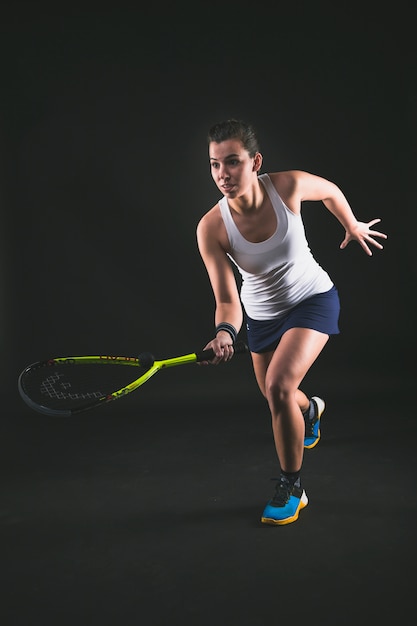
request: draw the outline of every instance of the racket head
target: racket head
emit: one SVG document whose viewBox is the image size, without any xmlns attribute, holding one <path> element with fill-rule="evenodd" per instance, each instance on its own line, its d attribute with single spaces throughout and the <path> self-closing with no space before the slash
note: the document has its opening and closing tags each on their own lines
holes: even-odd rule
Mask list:
<svg viewBox="0 0 417 626">
<path fill-rule="evenodd" d="M 18 379 L 18 391 L 24 402 L 33 410 L 51 416 L 67 417 L 123 397 L 135 390 L 143 384 L 157 372 L 163 369 L 212 359 L 215 353 L 211 350 L 204 350 L 156 361 L 150 352 L 142 352 L 138 357 L 118 356 L 81 356 L 59 357 L 33 363 L 23 370 Z M 243 342 L 238 342 L 234 345 L 236 354 L 248 354 L 248 346 Z"/>
<path fill-rule="evenodd" d="M 161 368 L 150 353 L 144 353 L 138 357 L 84 356 L 62 357 L 36 362 L 29 365 L 20 373 L 18 380 L 18 390 L 22 399 L 31 409 L 47 415 L 67 417 L 122 397 L 134 390 L 146 381 Z"/>
</svg>

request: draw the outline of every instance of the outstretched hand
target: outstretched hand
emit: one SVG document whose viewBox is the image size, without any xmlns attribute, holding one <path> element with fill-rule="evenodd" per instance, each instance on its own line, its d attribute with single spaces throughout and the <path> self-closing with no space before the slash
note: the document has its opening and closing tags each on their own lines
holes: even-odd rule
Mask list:
<svg viewBox="0 0 417 626">
<path fill-rule="evenodd" d="M 387 235 L 378 231 L 370 229 L 372 226 L 381 221 L 382 220 L 378 218 L 366 223 L 357 221 L 355 230 L 350 231 L 346 231 L 345 237 L 340 245 L 340 249 L 344 249 L 350 241 L 354 240 L 359 243 L 367 255 L 372 256 L 372 252 L 368 244 L 372 245 L 379 249 L 383 250 L 383 245 L 373 238 L 376 237 L 383 239 L 387 239 Z"/>
</svg>

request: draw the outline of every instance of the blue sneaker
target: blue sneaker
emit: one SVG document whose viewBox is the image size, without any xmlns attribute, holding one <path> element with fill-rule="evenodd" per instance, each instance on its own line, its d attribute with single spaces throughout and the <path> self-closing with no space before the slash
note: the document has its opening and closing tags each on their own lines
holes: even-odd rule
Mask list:
<svg viewBox="0 0 417 626">
<path fill-rule="evenodd" d="M 286 478 L 281 476 L 276 487 L 276 492 L 272 499 L 267 504 L 263 512 L 261 519 L 262 523 L 274 525 L 283 525 L 291 523 L 297 520 L 301 509 L 307 506 L 308 500 L 306 493 L 301 487 L 300 483 L 292 485 Z"/>
<path fill-rule="evenodd" d="M 310 449 L 316 446 L 320 439 L 321 434 L 320 431 L 320 424 L 321 416 L 325 408 L 325 401 L 318 397 L 312 397 L 310 401 L 310 408 L 304 413 L 305 425 L 305 431 L 304 448 Z"/>
</svg>

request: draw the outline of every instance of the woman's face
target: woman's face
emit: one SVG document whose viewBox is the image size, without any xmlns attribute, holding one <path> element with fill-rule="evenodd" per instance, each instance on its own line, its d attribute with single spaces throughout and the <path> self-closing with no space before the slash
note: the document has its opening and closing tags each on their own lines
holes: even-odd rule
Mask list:
<svg viewBox="0 0 417 626">
<path fill-rule="evenodd" d="M 252 159 L 240 140 L 230 139 L 220 143 L 212 142 L 209 145 L 209 155 L 212 177 L 216 185 L 223 195 L 229 198 L 235 198 L 245 193 L 248 188 L 253 184 L 253 177 L 257 175 L 257 170 L 260 168 L 256 166 L 257 154 Z"/>
</svg>

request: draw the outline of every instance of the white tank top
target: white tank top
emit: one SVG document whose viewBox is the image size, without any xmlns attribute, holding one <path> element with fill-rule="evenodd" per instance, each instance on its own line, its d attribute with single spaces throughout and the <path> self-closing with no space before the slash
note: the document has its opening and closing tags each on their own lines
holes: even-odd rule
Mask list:
<svg viewBox="0 0 417 626">
<path fill-rule="evenodd" d="M 259 243 L 251 243 L 243 237 L 233 220 L 227 198 L 223 197 L 219 202 L 220 210 L 227 232 L 231 249 L 229 256 L 238 269 L 242 279 L 240 292 L 242 303 L 248 316 L 257 320 L 268 320 L 280 317 L 293 307 L 310 296 L 328 291 L 334 285 L 330 277 L 314 258 L 308 244 L 301 215 L 297 215 L 290 211 L 277 192 L 268 174 L 263 174 L 258 176 L 269 197 L 277 217 L 277 229 L 271 237 Z"/>
</svg>

